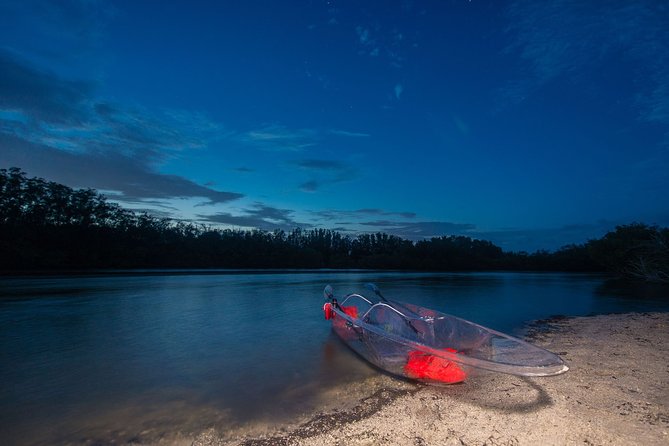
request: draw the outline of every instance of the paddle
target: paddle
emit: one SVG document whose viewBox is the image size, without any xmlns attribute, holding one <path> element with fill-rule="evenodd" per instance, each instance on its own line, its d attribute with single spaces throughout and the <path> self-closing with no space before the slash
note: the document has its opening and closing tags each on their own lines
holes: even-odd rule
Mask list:
<svg viewBox="0 0 669 446">
<path fill-rule="evenodd" d="M 387 303 L 390 303 L 382 294 L 379 288 L 373 283 L 366 283 L 365 286 L 376 294 L 382 300 Z"/>
<path fill-rule="evenodd" d="M 336 308 L 343 311 L 337 300 L 334 295 L 334 291 L 332 286 L 328 284 L 324 289 L 323 294 L 325 298 L 330 300 L 332 305 Z"/>
<path fill-rule="evenodd" d="M 332 286 L 328 284 L 324 289 L 323 294 L 326 299 L 330 299 L 331 301 L 335 299 L 334 296 L 334 292 Z"/>
</svg>

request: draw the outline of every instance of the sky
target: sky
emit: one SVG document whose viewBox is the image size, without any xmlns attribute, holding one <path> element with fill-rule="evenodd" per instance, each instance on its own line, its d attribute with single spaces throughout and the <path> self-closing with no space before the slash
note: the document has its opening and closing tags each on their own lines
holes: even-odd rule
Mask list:
<svg viewBox="0 0 669 446">
<path fill-rule="evenodd" d="M 415 240 L 448 234 L 489 240 L 508 251 L 550 250 L 600 237 L 617 225 L 639 222 L 669 226 L 669 4 L 665 1 L 594 0 L 292 1 L 207 1 L 1 0 L 0 5 L 0 168 L 21 167 L 26 173 L 77 188 L 94 188 L 125 207 L 221 228 L 276 230 L 328 228 L 352 235 L 379 231 Z"/>
</svg>

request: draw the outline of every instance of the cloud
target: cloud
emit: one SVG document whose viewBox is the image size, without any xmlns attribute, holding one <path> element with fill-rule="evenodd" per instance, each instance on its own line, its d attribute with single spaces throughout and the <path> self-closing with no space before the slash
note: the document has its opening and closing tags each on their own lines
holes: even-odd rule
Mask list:
<svg viewBox="0 0 669 446">
<path fill-rule="evenodd" d="M 330 133 L 338 136 L 353 137 L 355 138 L 360 137 L 370 137 L 371 135 L 367 133 L 357 132 L 353 132 L 333 129 L 329 131 Z"/>
<path fill-rule="evenodd" d="M 302 129 L 292 130 L 282 125 L 272 124 L 263 127 L 259 129 L 250 131 L 241 135 L 238 140 L 265 150 L 276 151 L 298 152 L 317 145 L 320 136 L 316 130 L 308 129 Z"/>
<path fill-rule="evenodd" d="M 358 36 L 359 40 L 359 42 L 363 45 L 373 45 L 374 41 L 370 38 L 370 30 L 361 26 L 356 26 L 355 30 Z"/>
<path fill-rule="evenodd" d="M 397 100 L 400 100 L 400 97 L 403 92 L 404 88 L 403 88 L 402 84 L 396 84 L 394 88 L 394 93 Z"/>
<path fill-rule="evenodd" d="M 313 159 L 306 159 L 294 161 L 294 164 L 302 168 L 309 170 L 339 171 L 350 169 L 350 166 L 348 166 L 344 163 L 340 161 L 331 160 Z"/>
<path fill-rule="evenodd" d="M 104 46 L 105 29 L 116 14 L 115 6 L 105 0 L 80 1 L 76 0 L 54 2 L 47 0 L 0 1 L 0 15 L 2 22 L 0 29 L 0 41 L 3 47 L 12 49 L 21 48 L 28 51 L 23 54 L 35 63 L 47 63 L 51 66 L 58 66 L 59 70 L 80 75 L 84 73 L 93 78 L 99 76 L 101 67 L 105 62 Z"/>
<path fill-rule="evenodd" d="M 585 73 L 596 72 L 611 58 L 626 65 L 636 76 L 638 93 L 636 99 L 640 120 L 669 124 L 669 26 L 669 9 L 657 2 L 648 1 L 603 3 L 597 2 L 575 2 L 568 0 L 560 0 L 549 2 L 538 2 L 530 0 L 519 0 L 509 6 L 507 12 L 509 23 L 507 32 L 513 41 L 505 48 L 505 54 L 518 54 L 528 70 L 527 77 L 510 82 L 499 92 L 505 101 L 512 104 L 519 102 L 542 86 L 561 76 L 566 76 L 575 81 L 581 82 Z"/>
<path fill-rule="evenodd" d="M 386 211 L 376 208 L 362 208 L 364 209 L 350 210 L 324 210 L 312 212 L 319 218 L 330 220 L 355 219 L 367 218 L 370 216 L 396 216 L 408 219 L 412 219 L 416 217 L 416 213 L 407 211 L 403 212 Z M 353 224 L 349 222 L 348 224 Z"/>
<path fill-rule="evenodd" d="M 0 52 L 0 143 L 3 149 L 0 153 L 0 164 L 21 167 L 29 173 L 76 187 L 92 187 L 97 189 L 119 191 L 118 200 L 160 199 L 202 197 L 213 203 L 222 203 L 242 197 L 240 193 L 219 191 L 198 184 L 179 176 L 160 173 L 157 169 L 164 161 L 177 156 L 182 151 L 204 147 L 225 133 L 221 127 L 200 114 L 173 110 L 153 112 L 137 107 L 121 106 L 95 97 L 93 84 L 66 80 L 52 73 L 40 69 L 6 52 Z"/>
<path fill-rule="evenodd" d="M 376 208 L 365 208 L 354 211 L 356 214 L 371 215 L 399 216 L 405 218 L 416 218 L 416 214 L 413 212 L 392 212 L 386 211 Z"/>
<path fill-rule="evenodd" d="M 369 26 L 359 25 L 355 27 L 355 32 L 359 46 L 358 55 L 367 55 L 373 58 L 382 58 L 389 61 L 390 65 L 396 68 L 401 68 L 406 58 L 405 57 L 408 49 L 417 47 L 415 41 L 409 41 L 405 33 L 396 28 L 391 29 L 382 27 L 377 21 Z"/>
<path fill-rule="evenodd" d="M 86 120 L 86 108 L 93 87 L 91 83 L 63 80 L 47 72 L 38 70 L 6 51 L 0 50 L 0 110 L 11 111 L 22 114 L 27 120 L 44 122 L 50 124 L 80 124 Z"/>
<path fill-rule="evenodd" d="M 371 135 L 361 132 L 356 132 L 334 129 L 312 129 L 308 128 L 296 129 L 291 129 L 284 125 L 272 124 L 240 134 L 232 138 L 241 142 L 255 147 L 262 150 L 281 152 L 301 152 L 316 146 L 322 142 L 329 135 L 356 138 L 367 137 Z"/>
<path fill-rule="evenodd" d="M 469 127 L 463 120 L 456 116 L 453 116 L 453 121 L 458 130 L 464 135 L 469 135 L 470 131 Z"/>
<path fill-rule="evenodd" d="M 621 184 L 647 187 L 655 192 L 667 187 L 666 167 L 669 163 L 669 133 L 663 129 L 669 128 L 669 25 L 669 8 L 662 2 L 647 1 L 623 2 L 575 2 L 568 0 L 545 2 L 518 0 L 509 6 L 507 13 L 509 24 L 507 31 L 512 40 L 504 53 L 519 56 L 526 75 L 510 82 L 499 90 L 500 105 L 499 110 L 518 103 L 558 78 L 566 78 L 586 91 L 597 92 L 599 81 L 610 82 L 601 75 L 615 69 L 614 78 L 624 76 L 630 78 L 630 91 L 618 91 L 612 96 L 618 101 L 628 102 L 639 123 L 644 123 L 644 138 L 653 134 L 650 144 L 645 142 L 645 158 L 632 164 Z"/>
<path fill-rule="evenodd" d="M 320 186 L 319 182 L 315 180 L 310 180 L 299 185 L 299 189 L 304 192 L 311 193 L 316 192 Z"/>
<path fill-rule="evenodd" d="M 277 208 L 265 205 L 261 203 L 256 203 L 254 207 L 249 209 L 245 209 L 242 215 L 233 215 L 229 213 L 217 213 L 210 215 L 197 215 L 201 220 L 206 222 L 248 228 L 254 228 L 267 231 L 272 231 L 276 229 L 291 230 L 298 227 L 303 228 L 310 228 L 312 225 L 294 220 L 292 216 L 293 212 L 292 210 Z"/>
<path fill-rule="evenodd" d="M 336 160 L 312 159 L 293 160 L 290 164 L 296 165 L 302 170 L 306 171 L 318 176 L 318 178 L 313 178 L 299 185 L 299 189 L 304 192 L 312 193 L 317 191 L 321 186 L 326 185 L 339 183 L 356 179 L 358 175 L 357 169 L 347 163 Z"/>
<path fill-rule="evenodd" d="M 23 168 L 28 174 L 38 176 L 75 187 L 90 187 L 100 190 L 119 191 L 112 198 L 116 200 L 130 202 L 144 201 L 148 199 L 166 199 L 200 197 L 207 199 L 210 204 L 230 202 L 244 196 L 234 192 L 218 191 L 206 186 L 199 185 L 181 176 L 161 174 L 150 169 L 147 165 L 119 152 L 73 153 L 30 142 L 15 136 L 0 133 L 0 146 L 2 150 L 0 157 L 0 164 L 7 167 L 16 166 Z"/>
<path fill-rule="evenodd" d="M 172 212 L 170 212 L 154 208 L 132 208 L 132 211 L 136 213 L 143 214 L 145 213 L 153 217 L 163 219 L 173 219 L 174 215 Z"/>
</svg>

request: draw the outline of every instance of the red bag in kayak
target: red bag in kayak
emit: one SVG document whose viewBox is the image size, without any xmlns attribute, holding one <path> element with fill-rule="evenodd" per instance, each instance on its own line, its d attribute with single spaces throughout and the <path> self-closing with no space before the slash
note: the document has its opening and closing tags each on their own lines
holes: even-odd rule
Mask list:
<svg viewBox="0 0 669 446">
<path fill-rule="evenodd" d="M 404 369 L 406 375 L 411 378 L 429 380 L 452 384 L 462 382 L 466 379 L 466 374 L 456 363 L 418 350 L 414 350 L 409 353 L 408 361 Z M 451 353 L 456 353 L 456 350 L 450 348 L 445 350 Z"/>
</svg>

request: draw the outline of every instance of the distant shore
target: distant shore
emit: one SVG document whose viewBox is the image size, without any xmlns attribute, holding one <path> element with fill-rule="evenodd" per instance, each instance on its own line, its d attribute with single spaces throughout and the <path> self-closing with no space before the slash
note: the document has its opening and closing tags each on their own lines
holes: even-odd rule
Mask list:
<svg viewBox="0 0 669 446">
<path fill-rule="evenodd" d="M 65 277 L 72 276 L 125 276 L 166 275 L 190 275 L 249 274 L 306 273 L 336 273 L 359 272 L 399 273 L 446 274 L 491 274 L 498 273 L 557 274 L 586 275 L 606 277 L 611 279 L 626 280 L 632 283 L 644 283 L 643 281 L 620 278 L 612 273 L 604 271 L 578 271 L 574 272 L 559 270 L 523 270 L 501 269 L 479 270 L 475 269 L 469 270 L 428 270 L 404 269 L 353 268 L 215 268 L 131 268 L 127 269 L 121 268 L 115 269 L 111 268 L 103 269 L 98 268 L 82 269 L 48 269 L 0 270 L 0 278 L 29 276 L 33 277 L 45 276 L 54 277 L 61 276 Z"/>
<path fill-rule="evenodd" d="M 446 387 L 433 387 L 404 382 L 380 375 L 357 402 L 340 407 L 331 398 L 321 413 L 309 416 L 294 425 L 263 432 L 251 427 L 230 432 L 219 432 L 214 429 L 198 434 L 193 444 L 197 446 L 328 445 L 461 445 L 603 444 L 624 445 L 630 444 L 665 445 L 669 440 L 669 313 L 630 313 L 623 314 L 557 319 L 539 322 L 530 327 L 528 337 L 535 343 L 560 354 L 570 367 L 570 371 L 560 376 L 547 378 L 526 378 L 497 374 L 484 374 L 463 384 Z"/>
</svg>

